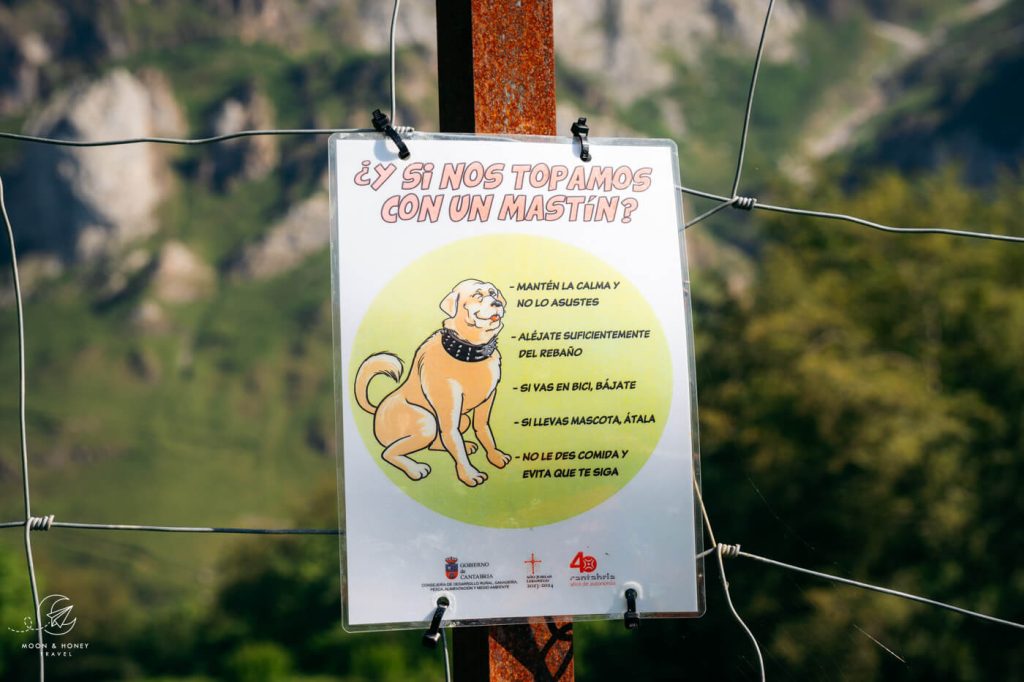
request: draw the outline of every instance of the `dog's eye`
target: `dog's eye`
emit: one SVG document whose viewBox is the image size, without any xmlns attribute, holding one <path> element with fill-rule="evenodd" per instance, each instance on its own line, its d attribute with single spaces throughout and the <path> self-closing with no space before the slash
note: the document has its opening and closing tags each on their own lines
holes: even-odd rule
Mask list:
<svg viewBox="0 0 1024 682">
<path fill-rule="evenodd" d="M 478 292 L 473 295 L 473 298 L 477 300 L 478 301 L 482 301 L 484 295 L 480 292 Z"/>
</svg>

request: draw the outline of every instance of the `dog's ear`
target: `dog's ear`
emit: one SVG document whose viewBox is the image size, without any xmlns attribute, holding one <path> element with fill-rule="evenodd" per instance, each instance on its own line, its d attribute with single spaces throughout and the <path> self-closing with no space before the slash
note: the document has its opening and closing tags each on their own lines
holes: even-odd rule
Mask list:
<svg viewBox="0 0 1024 682">
<path fill-rule="evenodd" d="M 457 291 L 452 291 L 440 302 L 440 309 L 450 318 L 455 316 L 459 299 L 459 295 Z"/>
</svg>

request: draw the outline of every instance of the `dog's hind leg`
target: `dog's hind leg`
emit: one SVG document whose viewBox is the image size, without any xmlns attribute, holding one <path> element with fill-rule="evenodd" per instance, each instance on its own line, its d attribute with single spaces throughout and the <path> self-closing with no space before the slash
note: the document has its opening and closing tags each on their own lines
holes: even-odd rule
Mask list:
<svg viewBox="0 0 1024 682">
<path fill-rule="evenodd" d="M 464 436 L 471 426 L 471 419 L 467 414 L 463 414 L 460 420 L 460 425 L 459 430 Z M 441 440 L 440 436 L 437 436 L 429 447 L 430 450 L 439 451 L 445 451 L 445 448 Z M 472 455 L 478 448 L 477 444 L 471 441 L 464 441 L 467 454 Z"/>
<path fill-rule="evenodd" d="M 437 423 L 433 414 L 392 394 L 381 402 L 374 419 L 374 434 L 379 443 L 385 447 L 382 456 L 384 460 L 402 471 L 412 480 L 416 481 L 426 477 L 432 471 L 430 466 L 412 459 L 407 455 L 427 448 L 435 438 L 438 432 Z"/>
<path fill-rule="evenodd" d="M 424 449 L 430 444 L 433 434 L 427 435 L 421 433 L 405 436 L 387 446 L 381 456 L 385 461 L 403 471 L 413 481 L 424 479 L 431 471 L 429 464 L 419 462 L 407 456 L 412 453 Z"/>
<path fill-rule="evenodd" d="M 462 421 L 465 416 L 462 411 L 463 399 L 462 393 L 454 390 L 450 383 L 447 391 L 443 390 L 427 396 L 433 407 L 437 417 L 438 435 L 444 448 L 451 456 L 454 462 L 458 479 L 466 486 L 473 487 L 481 484 L 487 480 L 487 475 L 473 467 L 468 458 L 468 449 L 461 432 Z"/>
</svg>

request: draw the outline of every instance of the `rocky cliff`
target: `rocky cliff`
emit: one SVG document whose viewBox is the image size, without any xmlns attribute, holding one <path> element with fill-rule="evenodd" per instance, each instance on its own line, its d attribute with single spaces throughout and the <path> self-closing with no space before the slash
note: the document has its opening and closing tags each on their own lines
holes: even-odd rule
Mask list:
<svg viewBox="0 0 1024 682">
<path fill-rule="evenodd" d="M 87 141 L 126 137 L 212 135 L 260 127 L 365 125 L 368 110 L 388 104 L 386 54 L 392 4 L 367 0 L 299 2 L 292 0 L 104 3 L 90 11 L 81 4 L 36 0 L 0 7 L 0 57 L 8 67 L 0 71 L 0 119 L 33 134 Z M 951 148 L 993 168 L 1006 162 L 1006 153 L 970 153 L 991 136 L 992 128 L 975 135 L 969 102 L 958 108 L 935 103 L 932 118 L 893 119 L 880 129 L 881 114 L 916 82 L 913 73 L 929 73 L 930 52 L 941 52 L 947 32 L 1002 10 L 1000 0 L 977 1 L 967 11 L 945 12 L 944 6 L 860 5 L 842 0 L 777 2 L 771 25 L 751 141 L 753 173 L 766 163 L 793 177 L 807 179 L 818 162 L 860 143 L 863 157 L 882 164 L 899 151 L 896 162 L 920 165 L 949 157 L 915 138 L 949 129 L 957 136 Z M 560 130 L 578 115 L 589 115 L 597 135 L 655 135 L 676 137 L 699 184 L 720 183 L 730 170 L 750 66 L 766 6 L 759 0 L 558 0 L 554 3 Z M 276 273 L 325 241 L 296 222 L 324 217 L 322 199 L 306 200 L 323 170 L 320 140 L 281 142 L 273 138 L 249 138 L 206 148 L 195 154 L 148 144 L 98 149 L 34 146 L 0 159 L 0 170 L 15 181 L 10 204 L 21 226 L 18 238 L 27 251 L 57 255 L 63 262 L 98 262 L 160 232 L 162 206 L 198 189 L 228 194 L 262 181 L 282 187 L 283 198 L 263 215 L 264 225 L 245 228 L 246 242 L 221 260 L 242 273 Z M 409 1 L 402 6 L 399 24 L 398 102 L 401 121 L 427 130 L 436 128 L 435 4 Z M 1012 77 L 1021 49 L 1003 39 L 997 49 L 981 48 L 998 77 L 982 92 L 995 92 Z M 876 127 L 889 137 L 885 145 L 863 147 L 864 133 Z M 944 60 L 943 81 L 953 83 L 959 62 Z"/>
<path fill-rule="evenodd" d="M 27 155 L 18 210 L 32 217 L 28 245 L 57 253 L 67 260 L 94 260 L 126 244 L 151 234 L 159 228 L 154 211 L 171 189 L 171 174 L 165 149 L 150 145 L 129 145 L 99 149 L 50 146 L 40 146 Z M 182 135 L 185 130 L 184 120 L 165 78 L 157 72 L 147 71 L 136 75 L 119 68 L 95 80 L 80 83 L 56 94 L 40 112 L 30 118 L 26 127 L 28 134 L 90 142 L 119 138 Z"/>
</svg>

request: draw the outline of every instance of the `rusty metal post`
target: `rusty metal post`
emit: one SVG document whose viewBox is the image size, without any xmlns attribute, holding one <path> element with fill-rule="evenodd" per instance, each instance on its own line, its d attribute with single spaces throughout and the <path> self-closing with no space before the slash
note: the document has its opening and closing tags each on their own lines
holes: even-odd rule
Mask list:
<svg viewBox="0 0 1024 682">
<path fill-rule="evenodd" d="M 436 0 L 437 14 L 439 111 L 442 132 L 556 135 L 553 0 Z M 458 682 L 531 682 L 535 680 L 574 680 L 572 621 L 557 622 L 547 617 L 528 624 L 482 628 L 457 628 L 454 633 L 454 679 Z"/>
<path fill-rule="evenodd" d="M 437 22 L 440 127 L 443 132 L 466 132 L 556 135 L 556 118 L 553 18 L 553 0 L 436 0 Z"/>
</svg>

